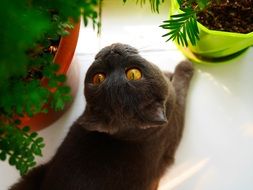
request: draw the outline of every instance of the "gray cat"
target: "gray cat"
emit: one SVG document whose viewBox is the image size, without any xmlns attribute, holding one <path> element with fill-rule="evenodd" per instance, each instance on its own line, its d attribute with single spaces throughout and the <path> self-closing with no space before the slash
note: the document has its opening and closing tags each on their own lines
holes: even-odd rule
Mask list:
<svg viewBox="0 0 253 190">
<path fill-rule="evenodd" d="M 173 74 L 164 74 L 157 67 L 140 56 L 135 48 L 122 44 L 114 44 L 101 50 L 96 56 L 95 60 L 87 72 L 85 80 L 85 95 L 87 104 L 84 112 L 73 125 L 64 141 L 57 151 L 54 157 L 47 164 L 39 166 L 33 169 L 9 190 L 157 190 L 159 180 L 164 173 L 166 168 L 173 163 L 175 152 L 182 136 L 187 91 L 193 74 L 193 68 L 190 62 L 185 61 L 178 64 Z"/>
</svg>

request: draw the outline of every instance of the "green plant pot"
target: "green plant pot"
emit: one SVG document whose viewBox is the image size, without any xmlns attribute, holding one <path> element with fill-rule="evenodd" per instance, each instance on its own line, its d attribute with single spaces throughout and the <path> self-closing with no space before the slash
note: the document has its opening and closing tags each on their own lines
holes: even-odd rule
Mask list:
<svg viewBox="0 0 253 190">
<path fill-rule="evenodd" d="M 198 22 L 198 26 L 200 33 L 200 39 L 195 46 L 189 45 L 188 50 L 185 48 L 181 48 L 181 50 L 185 51 L 184 53 L 187 57 L 191 56 L 196 58 L 201 59 L 221 61 L 226 60 L 226 58 L 230 58 L 234 57 L 242 52 L 249 47 L 253 45 L 253 32 L 246 34 L 237 33 L 211 30 L 204 26 Z M 171 0 L 170 11 L 171 15 L 177 14 L 183 12 L 179 9 L 179 5 L 177 0 Z M 195 55 L 191 55 L 191 53 L 194 54 Z"/>
</svg>

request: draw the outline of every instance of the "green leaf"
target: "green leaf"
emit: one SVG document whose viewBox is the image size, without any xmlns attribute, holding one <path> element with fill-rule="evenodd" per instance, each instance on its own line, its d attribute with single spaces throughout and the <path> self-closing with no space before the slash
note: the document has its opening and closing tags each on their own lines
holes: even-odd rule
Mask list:
<svg viewBox="0 0 253 190">
<path fill-rule="evenodd" d="M 38 145 L 40 148 L 44 148 L 46 146 L 44 145 L 46 144 L 42 143 Z"/>
<path fill-rule="evenodd" d="M 197 24 L 196 15 L 194 11 L 192 10 L 186 9 L 187 11 L 183 13 L 171 16 L 171 20 L 164 21 L 164 24 L 160 26 L 160 27 L 171 30 L 167 33 L 163 35 L 163 37 L 167 37 L 168 35 L 169 39 L 166 41 L 170 40 L 177 41 L 178 44 L 182 46 L 188 46 L 188 40 L 192 45 L 196 45 L 196 43 L 199 39 L 199 32 Z"/>
<path fill-rule="evenodd" d="M 27 174 L 28 168 L 29 167 L 25 164 L 21 164 L 19 170 L 20 170 L 20 174 L 23 176 L 26 172 Z"/>
<path fill-rule="evenodd" d="M 18 119 L 14 121 L 15 123 L 15 125 L 20 125 L 21 123 L 22 122 Z"/>
<path fill-rule="evenodd" d="M 181 5 L 182 5 L 183 1 L 184 0 L 177 0 L 178 4 Z"/>
<path fill-rule="evenodd" d="M 31 162 L 27 165 L 30 167 L 34 167 L 36 164 L 36 162 Z"/>
<path fill-rule="evenodd" d="M 62 82 L 62 83 L 66 81 L 66 76 L 64 75 L 58 75 L 57 78 L 58 82 Z"/>
<path fill-rule="evenodd" d="M 2 151 L 0 154 L 0 160 L 5 161 L 7 157 L 7 156 L 6 152 Z"/>
<path fill-rule="evenodd" d="M 38 138 L 34 141 L 38 144 L 42 142 L 43 142 L 43 138 L 41 137 Z"/>
<path fill-rule="evenodd" d="M 192 34 L 192 31 L 190 27 L 186 27 L 186 32 L 188 35 L 189 41 L 190 39 L 191 44 L 194 44 L 195 40 L 194 42 L 194 34 Z"/>
<path fill-rule="evenodd" d="M 41 156 L 42 154 L 41 149 L 36 145 L 38 144 L 32 144 L 31 149 L 34 154 L 37 155 Z"/>
<path fill-rule="evenodd" d="M 13 154 L 9 159 L 9 164 L 11 165 L 15 165 L 17 163 L 16 158 L 15 154 L 14 156 Z"/>
<path fill-rule="evenodd" d="M 25 132 L 29 132 L 30 131 L 30 127 L 28 126 L 26 126 L 22 128 L 22 131 Z"/>
<path fill-rule="evenodd" d="M 30 162 L 34 162 L 34 158 L 35 159 L 33 155 L 28 156 L 26 158 L 28 163 L 29 162 L 30 164 Z"/>
<path fill-rule="evenodd" d="M 53 88 L 58 86 L 58 82 L 54 79 L 50 78 L 52 79 L 48 81 L 48 86 L 51 88 Z"/>
<path fill-rule="evenodd" d="M 66 86 L 60 86 L 58 89 L 61 94 L 66 94 L 70 93 L 71 90 L 70 87 Z"/>
<path fill-rule="evenodd" d="M 30 135 L 31 138 L 34 138 L 38 136 L 38 133 L 34 132 L 33 131 Z"/>
<path fill-rule="evenodd" d="M 187 34 L 186 28 L 188 27 L 183 27 L 182 34 L 183 42 L 183 46 L 186 46 L 187 48 L 188 44 L 186 33 Z"/>
</svg>

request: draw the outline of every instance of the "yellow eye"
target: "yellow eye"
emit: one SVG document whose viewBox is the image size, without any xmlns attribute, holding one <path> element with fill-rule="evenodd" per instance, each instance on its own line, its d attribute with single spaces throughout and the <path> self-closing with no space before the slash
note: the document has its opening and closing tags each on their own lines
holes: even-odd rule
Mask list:
<svg viewBox="0 0 253 190">
<path fill-rule="evenodd" d="M 106 78 L 105 74 L 101 73 L 98 73 L 94 75 L 92 81 L 94 85 L 98 85 L 102 83 L 105 79 Z"/>
<path fill-rule="evenodd" d="M 132 69 L 128 69 L 126 72 L 126 75 L 128 80 L 140 80 L 142 78 L 142 74 L 140 70 L 136 68 L 130 68 Z"/>
</svg>

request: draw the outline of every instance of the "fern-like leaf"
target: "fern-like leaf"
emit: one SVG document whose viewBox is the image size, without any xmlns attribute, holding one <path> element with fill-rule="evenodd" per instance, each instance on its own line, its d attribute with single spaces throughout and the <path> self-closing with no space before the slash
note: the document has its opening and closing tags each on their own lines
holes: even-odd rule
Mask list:
<svg viewBox="0 0 253 190">
<path fill-rule="evenodd" d="M 165 29 L 169 29 L 170 31 L 164 35 L 162 36 L 164 37 L 168 36 L 169 38 L 167 41 L 171 40 L 176 41 L 179 45 L 188 47 L 188 42 L 189 40 L 192 45 L 196 45 L 196 43 L 199 39 L 199 32 L 197 24 L 196 15 L 196 14 L 193 10 L 189 9 L 185 9 L 183 13 L 171 16 L 171 19 L 169 20 L 164 21 L 164 25 L 159 26 Z"/>
<path fill-rule="evenodd" d="M 14 123 L 10 124 L 4 124 L 0 122 L 0 160 L 4 161 L 8 159 L 10 165 L 15 166 L 19 171 L 21 175 L 23 175 L 30 169 L 36 165 L 35 156 L 42 156 L 41 150 L 45 145 L 43 142 L 43 138 L 37 136 L 39 135 L 35 132 L 30 133 L 30 129 L 27 125 L 21 129 L 17 127 L 20 123 L 20 120 L 14 121 Z"/>
</svg>

